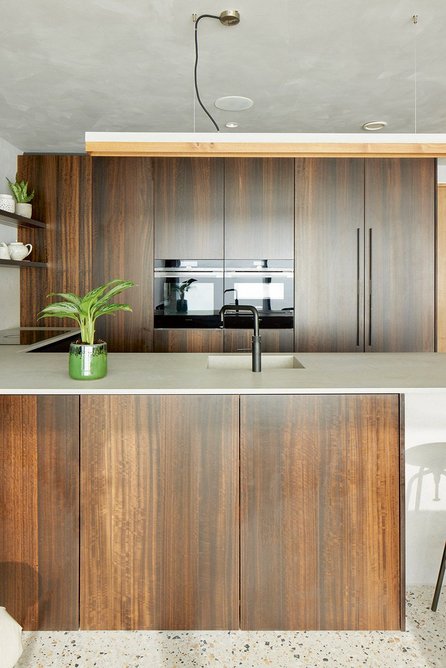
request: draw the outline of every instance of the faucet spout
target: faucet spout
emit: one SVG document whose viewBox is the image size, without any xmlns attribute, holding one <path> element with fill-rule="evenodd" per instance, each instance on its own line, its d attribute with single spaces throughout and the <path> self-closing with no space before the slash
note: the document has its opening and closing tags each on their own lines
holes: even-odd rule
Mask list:
<svg viewBox="0 0 446 668">
<path fill-rule="evenodd" d="M 220 317 L 223 327 L 224 325 L 224 317 L 226 313 L 252 313 L 253 317 L 252 355 L 252 372 L 261 372 L 261 337 L 259 331 L 259 315 L 257 309 L 251 305 L 244 305 L 240 306 L 238 305 L 224 305 L 220 310 Z"/>
</svg>

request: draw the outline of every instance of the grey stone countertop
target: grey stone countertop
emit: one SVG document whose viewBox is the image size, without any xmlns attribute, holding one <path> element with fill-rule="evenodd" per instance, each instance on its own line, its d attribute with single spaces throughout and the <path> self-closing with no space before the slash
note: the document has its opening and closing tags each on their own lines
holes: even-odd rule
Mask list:
<svg viewBox="0 0 446 668">
<path fill-rule="evenodd" d="M 245 358 L 247 369 L 221 368 L 209 368 L 208 353 L 109 353 L 107 377 L 94 381 L 74 381 L 68 377 L 68 355 L 64 353 L 26 353 L 23 346 L 0 346 L 0 394 L 233 394 L 356 393 L 446 392 L 446 353 L 322 353 L 266 354 L 262 355 L 264 368 L 260 374 L 250 371 L 250 354 L 213 354 L 211 364 L 238 364 L 240 357 Z M 267 368 L 280 357 L 280 363 L 289 364 L 296 358 L 305 368 Z"/>
</svg>

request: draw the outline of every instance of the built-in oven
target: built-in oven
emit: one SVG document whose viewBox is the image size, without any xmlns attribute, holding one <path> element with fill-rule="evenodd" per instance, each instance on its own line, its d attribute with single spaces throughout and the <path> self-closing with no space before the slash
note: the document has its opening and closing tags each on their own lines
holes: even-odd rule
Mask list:
<svg viewBox="0 0 446 668">
<path fill-rule="evenodd" d="M 249 304 L 255 306 L 259 312 L 262 328 L 292 328 L 294 313 L 294 273 L 292 260 L 225 260 L 224 273 L 224 304 Z M 225 318 L 229 327 L 236 327 L 250 326 L 249 321 L 245 324 L 246 316 L 238 315 Z"/>
<path fill-rule="evenodd" d="M 223 260 L 156 259 L 155 261 L 154 280 L 155 328 L 185 327 L 216 327 L 220 326 L 219 311 L 223 303 Z"/>
</svg>

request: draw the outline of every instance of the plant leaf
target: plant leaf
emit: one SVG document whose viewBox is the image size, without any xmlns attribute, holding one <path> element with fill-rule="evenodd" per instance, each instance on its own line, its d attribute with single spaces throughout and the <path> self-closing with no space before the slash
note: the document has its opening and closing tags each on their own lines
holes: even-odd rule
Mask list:
<svg viewBox="0 0 446 668">
<path fill-rule="evenodd" d="M 72 293 L 49 293 L 46 297 L 58 296 L 63 298 L 64 300 L 72 303 L 78 305 L 80 304 L 80 298 L 76 295 Z"/>
</svg>

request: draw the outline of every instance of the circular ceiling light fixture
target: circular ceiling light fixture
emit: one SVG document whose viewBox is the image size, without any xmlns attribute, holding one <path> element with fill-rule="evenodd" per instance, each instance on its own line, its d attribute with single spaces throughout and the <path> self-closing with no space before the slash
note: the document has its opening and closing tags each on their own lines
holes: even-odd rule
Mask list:
<svg viewBox="0 0 446 668">
<path fill-rule="evenodd" d="M 367 122 L 362 125 L 362 129 L 366 131 L 378 131 L 383 129 L 387 126 L 387 122 L 383 121 L 369 121 L 371 122 Z"/>
<path fill-rule="evenodd" d="M 225 127 L 232 129 L 236 128 L 240 125 L 238 123 L 234 122 L 227 122 L 225 125 Z"/>
<path fill-rule="evenodd" d="M 214 104 L 219 109 L 227 111 L 243 111 L 248 109 L 254 105 L 253 100 L 247 97 L 239 96 L 225 96 L 217 99 Z"/>
<path fill-rule="evenodd" d="M 230 26 L 237 25 L 240 21 L 240 13 L 236 10 L 224 10 L 218 17 L 220 21 L 223 25 Z"/>
</svg>

